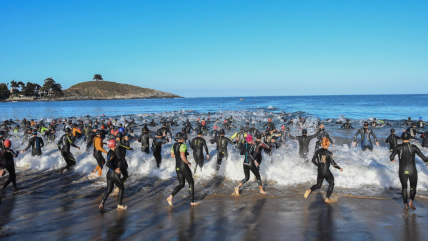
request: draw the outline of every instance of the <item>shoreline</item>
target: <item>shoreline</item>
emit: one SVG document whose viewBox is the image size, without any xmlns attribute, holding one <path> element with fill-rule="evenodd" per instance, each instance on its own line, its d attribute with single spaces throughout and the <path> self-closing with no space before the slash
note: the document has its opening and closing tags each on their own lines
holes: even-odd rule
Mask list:
<svg viewBox="0 0 428 241">
<path fill-rule="evenodd" d="M 4 100 L 0 100 L 0 102 L 52 102 L 71 101 L 91 100 L 122 100 L 141 99 L 181 99 L 186 97 L 177 96 L 179 97 L 146 97 L 118 98 L 65 98 L 48 100 L 46 99 L 26 100 L 19 99 L 15 100 L 8 100 L 10 99 Z"/>
</svg>

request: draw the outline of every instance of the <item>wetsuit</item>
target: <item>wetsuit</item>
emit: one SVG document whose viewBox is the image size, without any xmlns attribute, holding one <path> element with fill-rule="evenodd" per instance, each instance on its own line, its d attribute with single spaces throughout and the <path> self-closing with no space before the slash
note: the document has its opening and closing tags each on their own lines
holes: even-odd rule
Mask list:
<svg viewBox="0 0 428 241">
<path fill-rule="evenodd" d="M 170 139 L 172 139 L 172 134 L 170 130 L 168 129 L 170 128 L 168 128 L 164 126 L 165 127 L 161 127 L 159 130 L 162 132 L 163 137 L 164 135 L 166 138 L 169 133 Z"/>
<path fill-rule="evenodd" d="M 411 127 L 407 129 L 406 132 L 410 134 L 413 139 L 416 137 L 416 134 L 422 134 L 424 133 L 419 131 L 415 128 Z"/>
<path fill-rule="evenodd" d="M 240 154 L 243 155 L 244 153 L 243 154 L 244 149 L 242 147 L 243 143 L 244 145 L 245 139 L 247 136 L 247 135 L 243 130 L 239 132 L 237 132 L 233 135 L 232 135 L 231 139 L 234 140 L 237 138 L 238 138 L 237 144 L 238 142 L 237 148 L 241 150 Z"/>
<path fill-rule="evenodd" d="M 126 151 L 131 149 L 130 146 L 129 141 L 124 140 L 126 139 L 121 139 L 120 141 L 116 141 L 116 155 L 119 159 L 121 162 L 120 170 L 123 177 L 122 180 L 124 182 L 126 181 L 129 175 L 128 174 L 127 167 L 128 169 L 128 164 L 126 158 Z"/>
<path fill-rule="evenodd" d="M 106 153 L 108 152 L 103 149 L 103 143 L 101 138 L 97 136 L 96 136 L 93 141 L 94 143 L 93 155 L 96 160 L 98 165 L 96 169 L 100 169 L 100 172 L 102 172 L 102 169 L 105 163 L 105 160 L 103 156 L 102 157 L 102 152 Z"/>
<path fill-rule="evenodd" d="M 347 123 L 349 122 L 345 123 L 341 126 L 341 129 L 354 129 L 351 124 L 352 123 Z"/>
<path fill-rule="evenodd" d="M 260 133 L 258 129 L 254 128 L 252 128 L 249 130 L 249 134 L 254 137 L 255 136 L 259 133 Z"/>
<path fill-rule="evenodd" d="M 416 126 L 419 128 L 424 128 L 424 126 L 426 123 L 424 121 L 420 120 L 416 122 Z"/>
<path fill-rule="evenodd" d="M 427 158 L 422 154 L 418 147 L 409 143 L 402 143 L 404 144 L 397 145 L 390 156 L 390 160 L 393 161 L 395 157 L 395 155 L 399 154 L 399 176 L 402 187 L 402 195 L 404 204 L 407 204 L 407 181 L 410 180 L 410 199 L 413 200 L 415 196 L 418 177 L 417 172 L 415 161 L 415 155 L 417 154 L 424 162 L 428 162 Z"/>
<path fill-rule="evenodd" d="M 91 137 L 90 136 L 92 132 L 92 126 L 88 125 L 84 130 L 85 137 L 84 141 L 88 143 L 91 141 Z"/>
<path fill-rule="evenodd" d="M 272 129 L 270 130 L 275 129 L 275 127 L 274 123 L 270 122 L 268 122 L 264 124 L 263 127 L 264 129 L 267 125 L 267 128 Z"/>
<path fill-rule="evenodd" d="M 250 171 L 254 174 L 257 180 L 259 186 L 262 186 L 262 183 L 259 171 L 255 163 L 256 146 L 245 142 L 244 147 L 244 153 L 245 157 L 244 159 L 243 166 L 245 177 L 241 182 L 242 185 L 247 182 L 250 178 Z"/>
<path fill-rule="evenodd" d="M 174 196 L 185 186 L 185 181 L 186 179 L 189 185 L 189 191 L 190 197 L 192 204 L 194 201 L 194 182 L 191 171 L 189 167 L 182 159 L 180 155 L 182 153 L 187 153 L 187 148 L 186 144 L 178 142 L 173 145 L 171 149 L 171 153 L 174 153 L 176 161 L 176 171 L 177 177 L 179 181 L 179 185 L 175 187 L 171 195 Z"/>
<path fill-rule="evenodd" d="M 428 131 L 426 132 L 420 137 L 423 138 L 422 143 L 422 147 L 424 147 L 428 148 Z"/>
<path fill-rule="evenodd" d="M 322 128 L 319 133 L 317 137 L 318 139 L 318 141 L 316 143 L 315 150 L 318 150 L 320 148 L 321 144 L 323 138 L 327 138 L 330 142 L 332 144 L 334 144 L 328 133 L 326 132 L 324 128 Z"/>
<path fill-rule="evenodd" d="M 9 174 L 9 177 L 5 184 L 4 183 L 3 189 L 6 188 L 12 181 L 12 183 L 15 189 L 17 187 L 16 182 L 16 175 L 15 168 L 14 157 L 17 157 L 19 153 L 16 153 L 12 150 L 7 148 L 0 151 L 0 159 L 2 159 L 2 163 Z"/>
<path fill-rule="evenodd" d="M 373 146 L 370 137 L 371 134 L 377 143 L 378 141 L 378 140 L 376 136 L 372 130 L 368 128 L 362 128 L 358 130 L 354 137 L 353 142 L 356 142 L 356 139 L 359 134 L 361 135 L 361 147 L 364 152 L 366 149 L 373 150 Z"/>
<path fill-rule="evenodd" d="M 260 169 L 260 165 L 262 161 L 262 150 L 266 150 L 264 151 L 271 149 L 271 147 L 267 145 L 263 142 L 259 141 L 255 141 L 255 147 L 256 145 L 254 156 L 255 159 L 259 164 L 258 168 Z"/>
<path fill-rule="evenodd" d="M 290 135 L 290 139 L 295 140 L 297 140 L 299 143 L 299 155 L 302 159 L 303 157 L 307 163 L 308 161 L 307 155 L 309 152 L 309 145 L 311 140 L 317 137 L 320 131 L 319 129 L 314 135 L 309 136 L 305 135 L 301 136 L 297 136 L 295 137 Z"/>
<path fill-rule="evenodd" d="M 33 137 L 29 139 L 29 142 L 27 146 L 24 150 L 25 151 L 27 151 L 31 146 L 32 148 L 32 156 L 41 156 L 42 154 L 41 148 L 44 146 L 44 143 L 42 138 L 35 136 L 33 136 Z"/>
<path fill-rule="evenodd" d="M 166 143 L 167 142 L 163 139 L 160 139 L 156 137 L 155 137 L 152 142 L 153 154 L 154 157 L 156 161 L 158 169 L 160 166 L 160 164 L 162 160 L 161 152 L 162 150 L 162 145 Z"/>
<path fill-rule="evenodd" d="M 397 140 L 402 138 L 394 134 L 392 134 L 386 139 L 385 143 L 389 143 L 390 147 L 390 151 L 392 152 L 393 150 L 397 145 Z"/>
<path fill-rule="evenodd" d="M 217 170 L 222 162 L 223 157 L 224 158 L 227 160 L 228 156 L 227 145 L 229 144 L 233 144 L 237 143 L 232 141 L 228 138 L 223 136 L 218 136 L 220 137 L 216 138 L 210 140 L 211 144 L 212 144 L 216 143 L 217 147 Z"/>
<path fill-rule="evenodd" d="M 324 178 L 329 184 L 329 185 L 327 193 L 326 198 L 330 197 L 333 191 L 334 187 L 334 178 L 329 168 L 331 164 L 334 168 L 340 169 L 340 168 L 335 162 L 333 158 L 333 155 L 329 150 L 322 148 L 318 150 L 317 150 L 314 155 L 312 159 L 312 162 L 318 167 L 317 184 L 311 187 L 311 191 L 317 190 L 317 189 L 321 188 Z"/>
<path fill-rule="evenodd" d="M 155 139 L 148 134 L 149 133 L 143 132 L 138 139 L 138 142 L 141 142 L 141 151 L 146 153 L 148 154 L 150 153 L 149 144 L 149 140 L 151 139 Z"/>
<path fill-rule="evenodd" d="M 370 126 L 375 127 L 377 127 L 379 125 L 376 121 L 372 121 L 371 123 L 370 121 Z"/>
<path fill-rule="evenodd" d="M 106 175 L 107 183 L 107 189 L 102 199 L 102 204 L 104 205 L 106 200 L 112 191 L 115 185 L 119 188 L 118 199 L 118 205 L 122 205 L 122 202 L 124 194 L 124 187 L 122 179 L 120 178 L 120 174 L 116 173 L 115 170 L 120 167 L 121 163 L 119 162 L 121 162 L 114 151 L 110 150 L 107 154 L 107 160 L 106 165 L 109 169 Z"/>
<path fill-rule="evenodd" d="M 406 124 L 405 125 L 410 127 L 413 126 L 413 121 L 412 120 L 408 120 L 406 121 L 402 124 Z"/>
<path fill-rule="evenodd" d="M 202 168 L 204 164 L 204 159 L 203 150 L 204 148 L 208 156 L 209 154 L 208 147 L 207 147 L 205 139 L 204 139 L 201 137 L 195 137 L 191 142 L 190 146 L 193 150 L 193 156 L 196 162 L 195 169 L 199 164 L 200 168 Z"/>
<path fill-rule="evenodd" d="M 70 170 L 69 169 L 76 164 L 76 161 L 74 157 L 70 151 L 70 146 L 77 147 L 74 143 L 73 141 L 68 134 L 64 134 L 59 140 L 57 144 L 58 144 L 58 148 L 61 152 L 61 154 L 67 164 L 66 169 Z"/>
<path fill-rule="evenodd" d="M 191 130 L 195 130 L 194 129 L 190 124 L 191 123 L 189 123 L 185 125 L 185 133 L 187 134 L 191 132 Z"/>
<path fill-rule="evenodd" d="M 211 134 L 210 134 L 212 138 L 217 138 L 220 134 L 219 135 L 219 130 L 214 130 L 214 128 L 211 132 Z"/>
</svg>

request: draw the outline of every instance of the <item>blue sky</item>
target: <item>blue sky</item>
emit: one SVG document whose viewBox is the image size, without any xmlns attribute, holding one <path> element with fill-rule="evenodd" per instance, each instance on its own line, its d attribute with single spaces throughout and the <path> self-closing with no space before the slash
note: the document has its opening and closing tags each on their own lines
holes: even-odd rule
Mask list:
<svg viewBox="0 0 428 241">
<path fill-rule="evenodd" d="M 0 1 L 0 82 L 9 82 L 13 79 L 20 81 L 42 83 L 45 78 L 52 77 L 66 88 L 76 83 L 91 80 L 94 74 L 99 73 L 107 80 L 172 92 L 186 97 L 215 96 L 329 95 L 348 94 L 424 94 L 428 88 L 428 1 L 215 1 Z"/>
</svg>

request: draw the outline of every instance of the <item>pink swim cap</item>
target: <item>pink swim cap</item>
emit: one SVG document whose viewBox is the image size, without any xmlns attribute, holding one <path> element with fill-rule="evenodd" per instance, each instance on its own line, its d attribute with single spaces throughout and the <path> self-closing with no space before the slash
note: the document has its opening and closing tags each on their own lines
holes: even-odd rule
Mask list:
<svg viewBox="0 0 428 241">
<path fill-rule="evenodd" d="M 252 142 L 253 139 L 251 135 L 247 135 L 246 140 L 248 142 Z"/>
<path fill-rule="evenodd" d="M 217 128 L 216 124 L 214 127 L 214 130 L 218 129 Z"/>
<path fill-rule="evenodd" d="M 285 130 L 285 126 L 283 124 L 281 127 L 282 130 Z"/>
</svg>

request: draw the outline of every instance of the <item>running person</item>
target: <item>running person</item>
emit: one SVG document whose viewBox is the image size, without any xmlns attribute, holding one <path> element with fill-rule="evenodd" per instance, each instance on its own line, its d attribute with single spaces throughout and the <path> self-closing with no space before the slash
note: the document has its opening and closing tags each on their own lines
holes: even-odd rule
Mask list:
<svg viewBox="0 0 428 241">
<path fill-rule="evenodd" d="M 5 140 L 4 143 L 4 149 L 0 151 L 0 157 L 3 161 L 4 167 L 9 173 L 9 177 L 2 189 L 2 192 L 5 192 L 6 187 L 12 182 L 13 186 L 15 190 L 16 191 L 20 189 L 17 185 L 16 182 L 16 173 L 15 168 L 14 157 L 17 157 L 19 153 L 15 153 L 11 148 L 11 141 L 9 140 Z"/>
<path fill-rule="evenodd" d="M 398 137 L 400 136 L 395 135 L 395 130 L 393 129 L 390 130 L 391 135 L 386 139 L 385 143 L 389 143 L 390 147 L 390 151 L 392 152 L 393 150 L 397 145 L 397 140 L 402 138 Z"/>
<path fill-rule="evenodd" d="M 373 150 L 373 146 L 370 137 L 370 135 L 372 135 L 376 142 L 376 145 L 379 146 L 379 144 L 378 140 L 376 136 L 372 130 L 368 128 L 369 123 L 367 122 L 368 121 L 364 122 L 364 128 L 359 129 L 355 135 L 353 141 L 353 146 L 357 145 L 356 144 L 356 139 L 359 134 L 361 135 L 361 147 L 364 152 L 367 148 L 368 149 L 371 151 Z"/>
<path fill-rule="evenodd" d="M 234 194 L 238 196 L 239 196 L 240 187 L 247 182 L 250 178 L 250 171 L 254 174 L 257 180 L 260 189 L 260 193 L 262 194 L 266 194 L 266 193 L 263 188 L 261 179 L 258 167 L 260 164 L 255 160 L 256 150 L 256 146 L 251 135 L 247 135 L 246 140 L 246 142 L 243 147 L 245 156 L 243 166 L 245 177 L 239 184 L 235 189 L 235 190 Z"/>
<path fill-rule="evenodd" d="M 305 160 L 305 162 L 308 162 L 307 154 L 309 153 L 309 145 L 311 140 L 317 137 L 320 132 L 320 128 L 314 135 L 308 136 L 307 135 L 307 131 L 308 130 L 304 129 L 302 131 L 302 136 L 292 136 L 289 132 L 288 134 L 291 140 L 297 140 L 299 144 L 299 156 Z"/>
<path fill-rule="evenodd" d="M 225 134 L 224 128 L 219 131 L 220 136 L 216 138 L 210 140 L 211 144 L 212 144 L 216 143 L 217 149 L 217 165 L 216 169 L 219 170 L 223 159 L 224 157 L 227 161 L 228 156 L 228 152 L 227 147 L 228 144 L 233 144 L 233 145 L 237 142 L 234 142 L 228 138 L 224 136 Z"/>
<path fill-rule="evenodd" d="M 162 133 L 159 129 L 156 133 L 156 137 L 153 139 L 152 143 L 153 155 L 156 161 L 157 167 L 160 168 L 160 166 L 162 159 L 161 150 L 162 152 L 162 145 L 166 143 L 166 139 L 162 139 Z"/>
<path fill-rule="evenodd" d="M 338 166 L 335 162 L 333 158 L 333 154 L 328 150 L 329 144 L 329 138 L 323 138 L 321 144 L 322 148 L 316 151 L 311 161 L 318 167 L 317 184 L 313 186 L 305 192 L 304 197 L 307 198 L 311 192 L 320 188 L 321 188 L 324 178 L 329 184 L 326 196 L 325 202 L 330 204 L 330 197 L 333 191 L 334 187 L 334 177 L 330 171 L 329 167 L 331 165 L 336 168 L 343 172 L 343 169 Z"/>
<path fill-rule="evenodd" d="M 65 161 L 67 165 L 66 166 L 61 168 L 60 171 L 61 175 L 65 170 L 70 170 L 70 168 L 76 164 L 76 161 L 74 157 L 70 151 L 70 146 L 72 146 L 80 150 L 80 147 L 76 146 L 70 136 L 71 132 L 70 128 L 66 128 L 65 130 L 65 134 L 60 138 L 57 144 L 58 144 L 58 149 L 60 150 L 61 154 Z"/>
<path fill-rule="evenodd" d="M 102 170 L 105 163 L 105 160 L 103 156 L 102 157 L 102 152 L 106 153 L 108 152 L 103 149 L 103 144 L 104 144 L 101 138 L 102 132 L 101 134 L 101 130 L 97 130 L 96 132 L 96 136 L 93 140 L 94 145 L 93 154 L 93 155 L 96 160 L 98 165 L 97 166 L 97 167 L 91 172 L 95 174 L 98 170 L 98 176 L 101 176 L 102 174 Z M 90 138 L 89 134 L 87 137 Z"/>
<path fill-rule="evenodd" d="M 428 161 L 426 157 L 422 154 L 418 147 L 409 143 L 411 137 L 409 133 L 404 132 L 401 136 L 404 144 L 397 145 L 390 156 L 391 161 L 395 162 L 395 157 L 398 153 L 399 157 L 399 176 L 402 187 L 402 196 L 405 210 L 408 210 L 408 205 L 413 210 L 417 209 L 412 205 L 416 194 L 416 190 L 418 178 L 415 160 L 416 153 L 428 166 Z M 409 204 L 407 202 L 407 183 L 408 179 L 410 182 L 410 199 Z"/>
<path fill-rule="evenodd" d="M 176 143 L 174 143 L 171 149 L 171 157 L 176 159 L 176 171 L 177 177 L 179 181 L 179 185 L 175 187 L 175 188 L 171 194 L 167 199 L 168 204 L 172 207 L 172 199 L 185 185 L 185 180 L 187 180 L 189 187 L 189 191 L 191 202 L 191 206 L 198 205 L 200 204 L 194 202 L 194 182 L 190 168 L 192 164 L 188 162 L 187 157 L 187 147 L 185 143 L 182 142 L 184 141 L 183 134 L 180 132 L 176 134 Z"/>
<path fill-rule="evenodd" d="M 41 148 L 45 145 L 44 144 L 43 140 L 41 137 L 37 137 L 37 131 L 35 130 L 34 129 L 32 133 L 33 137 L 30 138 L 27 147 L 23 150 L 20 152 L 23 153 L 29 149 L 31 146 L 32 148 L 32 156 L 41 156 L 42 154 Z"/>
<path fill-rule="evenodd" d="M 207 159 L 209 159 L 209 154 L 208 147 L 207 147 L 205 139 L 202 138 L 202 130 L 197 130 L 197 137 L 194 138 L 191 142 L 190 146 L 193 150 L 193 156 L 195 160 L 196 164 L 194 168 L 194 173 L 196 173 L 197 167 L 198 165 L 201 169 L 201 172 L 204 164 L 203 148 L 204 149 L 205 149 Z"/>
<path fill-rule="evenodd" d="M 102 199 L 99 209 L 104 210 L 104 205 L 108 197 L 112 192 L 115 184 L 119 188 L 117 209 L 127 209 L 127 207 L 122 205 L 123 198 L 124 194 L 124 187 L 122 179 L 120 178 L 121 170 L 120 165 L 121 167 L 121 162 L 117 156 L 115 152 L 116 148 L 116 141 L 111 139 L 108 143 L 108 147 L 111 148 L 107 154 L 107 160 L 106 165 L 109 169 L 106 175 L 107 181 L 107 189 Z"/>
</svg>

